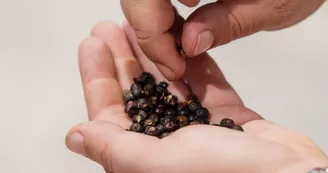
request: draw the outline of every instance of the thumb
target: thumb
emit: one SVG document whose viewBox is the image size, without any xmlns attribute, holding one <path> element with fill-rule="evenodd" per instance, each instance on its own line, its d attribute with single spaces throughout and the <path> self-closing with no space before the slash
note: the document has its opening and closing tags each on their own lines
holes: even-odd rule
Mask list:
<svg viewBox="0 0 328 173">
<path fill-rule="evenodd" d="M 220 1 L 202 6 L 193 13 L 189 17 L 184 25 L 182 37 L 182 42 L 183 48 L 188 56 L 190 57 L 198 55 L 213 47 L 219 46 L 241 37 L 247 36 L 264 29 L 268 27 L 279 20 L 279 16 L 274 13 L 274 8 L 270 9 L 263 1 L 252 0 L 248 1 L 240 0 L 234 1 Z"/>
<path fill-rule="evenodd" d="M 72 151 L 78 154 L 80 154 L 102 165 L 107 172 L 143 172 L 147 173 L 155 163 L 153 158 L 159 157 L 159 151 L 161 151 L 158 147 L 157 143 L 158 139 L 149 136 L 127 131 L 115 124 L 103 121 L 93 121 L 81 124 L 80 124 L 70 130 L 66 138 L 66 146 Z M 147 153 L 147 157 L 143 157 L 142 162 L 139 158 Z"/>
</svg>

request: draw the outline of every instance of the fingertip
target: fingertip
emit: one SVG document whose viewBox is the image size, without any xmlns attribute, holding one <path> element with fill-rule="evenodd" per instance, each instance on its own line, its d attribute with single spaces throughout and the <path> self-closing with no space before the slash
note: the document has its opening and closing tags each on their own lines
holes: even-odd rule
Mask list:
<svg viewBox="0 0 328 173">
<path fill-rule="evenodd" d="M 198 5 L 200 1 L 201 0 L 180 0 L 178 1 L 185 5 L 189 7 L 194 7 Z"/>
<path fill-rule="evenodd" d="M 119 25 L 112 21 L 106 20 L 102 20 L 104 21 L 100 21 L 96 23 L 93 27 L 91 31 L 91 35 L 95 36 L 102 35 L 103 33 L 111 31 L 111 32 L 116 31 L 120 31 L 121 29 Z"/>
</svg>

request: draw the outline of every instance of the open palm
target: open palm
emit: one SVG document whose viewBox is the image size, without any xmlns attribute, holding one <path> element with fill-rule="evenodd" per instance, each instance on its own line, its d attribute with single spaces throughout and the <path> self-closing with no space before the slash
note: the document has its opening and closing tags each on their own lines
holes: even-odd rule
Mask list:
<svg viewBox="0 0 328 173">
<path fill-rule="evenodd" d="M 185 127 L 165 138 L 161 139 L 132 132 L 124 131 L 131 125 L 131 121 L 124 113 L 122 91 L 129 88 L 133 81 L 133 77 L 139 76 L 144 70 L 153 74 L 158 81 L 165 80 L 154 64 L 144 55 L 137 44 L 134 32 L 128 24 L 124 25 L 123 29 L 111 22 L 99 22 L 93 29 L 90 37 L 82 42 L 79 49 L 79 63 L 90 122 L 78 125 L 71 130 L 69 134 L 77 132 L 83 136 L 83 145 L 76 146 L 72 150 L 85 156 L 103 165 L 106 171 L 119 173 L 132 172 L 142 173 L 183 172 L 250 172 L 244 167 L 248 164 L 270 164 L 270 170 L 264 170 L 275 172 L 284 168 L 289 164 L 303 162 L 302 156 L 307 156 L 311 158 L 326 157 L 320 149 L 304 136 L 280 127 L 262 119 L 259 115 L 244 106 L 240 98 L 224 77 L 218 66 L 208 54 L 204 53 L 195 58 L 186 61 L 186 72 L 180 81 L 169 82 L 169 90 L 180 98 L 185 98 L 193 92 L 211 113 L 210 123 L 218 123 L 224 118 L 231 118 L 245 129 L 245 133 L 230 130 L 219 127 L 204 125 Z M 303 148 L 310 146 L 315 149 L 309 152 Z M 67 146 L 75 145 L 67 139 Z M 265 171 L 260 169 L 251 171 L 255 173 Z M 237 163 L 243 163 L 240 167 Z M 82 136 L 75 136 L 76 139 Z M 213 170 L 203 170 L 212 168 Z"/>
</svg>

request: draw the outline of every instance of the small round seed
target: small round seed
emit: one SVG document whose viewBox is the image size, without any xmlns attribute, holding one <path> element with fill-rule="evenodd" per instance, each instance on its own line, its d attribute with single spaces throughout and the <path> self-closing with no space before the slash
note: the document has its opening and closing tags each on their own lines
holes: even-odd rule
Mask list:
<svg viewBox="0 0 328 173">
<path fill-rule="evenodd" d="M 123 99 L 126 104 L 128 101 L 133 101 L 134 99 L 131 91 L 129 90 L 124 90 L 123 95 Z"/>
<path fill-rule="evenodd" d="M 232 128 L 235 124 L 233 120 L 228 118 L 226 118 L 222 120 L 220 124 L 222 127 Z"/>
<path fill-rule="evenodd" d="M 155 124 L 156 124 L 154 120 L 150 119 L 146 119 L 143 124 L 144 128 L 146 128 L 148 126 L 155 126 Z"/>
<path fill-rule="evenodd" d="M 197 109 L 196 114 L 197 117 L 201 117 L 208 118 L 209 117 L 209 113 L 207 109 L 203 107 L 199 107 L 201 108 Z"/>
<path fill-rule="evenodd" d="M 138 115 L 140 115 L 144 118 L 146 119 L 147 117 L 147 113 L 143 110 L 139 110 Z"/>
<path fill-rule="evenodd" d="M 149 119 L 153 120 L 156 124 L 159 120 L 159 116 L 156 114 L 150 114 L 149 117 Z"/>
<path fill-rule="evenodd" d="M 159 86 L 163 88 L 168 88 L 168 83 L 164 81 L 163 81 L 159 83 Z"/>
<path fill-rule="evenodd" d="M 164 124 L 165 130 L 165 131 L 170 132 L 176 130 L 178 127 L 177 123 L 176 123 L 172 121 L 169 121 Z"/>
<path fill-rule="evenodd" d="M 163 116 L 165 112 L 165 109 L 163 105 L 159 105 L 156 109 L 155 107 L 155 113 L 160 116 Z"/>
<path fill-rule="evenodd" d="M 125 107 L 124 111 L 131 119 L 134 115 L 138 114 L 138 110 L 139 111 L 136 106 L 135 102 L 131 101 L 129 101 Z"/>
<path fill-rule="evenodd" d="M 195 120 L 190 122 L 190 125 L 198 125 L 203 123 L 200 121 L 201 120 L 196 119 Z"/>
<path fill-rule="evenodd" d="M 241 126 L 237 125 L 233 125 L 235 126 L 232 126 L 231 130 L 232 129 L 239 131 L 244 131 L 244 130 Z"/>
<path fill-rule="evenodd" d="M 149 102 L 150 105 L 156 106 L 158 103 L 158 98 L 156 97 L 151 97 L 148 102 Z"/>
<path fill-rule="evenodd" d="M 156 126 L 157 130 L 159 130 L 162 134 L 165 130 L 165 126 L 163 124 L 159 124 Z"/>
<path fill-rule="evenodd" d="M 189 121 L 193 121 L 197 119 L 197 118 L 195 114 L 190 114 L 189 117 Z"/>
<path fill-rule="evenodd" d="M 130 127 L 130 131 L 137 132 L 143 132 L 143 128 L 141 124 L 137 123 L 133 123 Z"/>
<path fill-rule="evenodd" d="M 165 94 L 164 88 L 160 87 L 161 86 L 156 86 L 155 89 L 155 96 L 160 100 L 162 100 L 164 98 Z"/>
<path fill-rule="evenodd" d="M 148 84 L 144 86 L 144 95 L 148 97 L 148 96 L 152 96 L 154 91 L 154 85 L 152 84 Z"/>
<path fill-rule="evenodd" d="M 170 133 L 166 132 L 162 133 L 159 137 L 160 138 L 164 138 L 170 135 Z"/>
<path fill-rule="evenodd" d="M 190 125 L 189 124 L 189 118 L 186 116 L 181 115 L 177 117 L 177 120 L 180 128 L 183 127 Z"/>
<path fill-rule="evenodd" d="M 137 123 L 142 124 L 145 120 L 146 118 L 138 114 L 139 115 L 135 115 L 132 120 L 133 123 Z"/>
<path fill-rule="evenodd" d="M 181 110 L 177 112 L 178 116 L 187 116 L 189 113 L 189 109 L 184 109 L 182 110 Z"/>
<path fill-rule="evenodd" d="M 165 97 L 164 98 L 164 103 L 169 106 L 172 106 L 173 107 L 177 105 L 178 100 L 177 96 L 173 95 L 169 95 Z"/>
<path fill-rule="evenodd" d="M 165 111 L 165 116 L 176 116 L 176 110 L 172 108 L 170 108 Z"/>
<path fill-rule="evenodd" d="M 197 103 L 193 101 L 190 103 L 189 104 L 189 110 L 193 112 L 197 110 L 199 107 Z"/>
<path fill-rule="evenodd" d="M 153 136 L 159 136 L 160 134 L 160 132 L 155 128 L 157 127 L 151 126 L 147 126 L 144 132 L 144 134 L 145 134 Z"/>
</svg>

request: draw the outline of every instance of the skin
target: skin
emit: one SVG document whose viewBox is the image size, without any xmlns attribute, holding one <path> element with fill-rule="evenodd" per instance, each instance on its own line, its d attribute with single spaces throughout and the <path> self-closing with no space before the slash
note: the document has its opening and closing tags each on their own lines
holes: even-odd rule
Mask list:
<svg viewBox="0 0 328 173">
<path fill-rule="evenodd" d="M 155 63 L 160 72 L 169 80 L 179 80 L 186 72 L 186 63 L 183 59 L 177 52 L 175 46 L 176 42 L 181 42 L 184 50 L 190 59 L 208 50 L 240 38 L 251 35 L 260 31 L 271 31 L 286 28 L 294 25 L 305 19 L 317 10 L 324 2 L 324 0 L 221 0 L 201 6 L 190 15 L 185 21 L 180 19 L 173 7 L 170 0 L 121 0 L 121 5 L 126 18 L 136 32 L 138 43 L 143 51 L 150 60 Z M 180 2 L 190 7 L 196 6 L 201 0 L 180 0 Z M 176 25 L 180 26 L 178 30 L 173 29 Z"/>
<path fill-rule="evenodd" d="M 103 21 L 94 26 L 90 36 L 83 41 L 79 48 L 79 64 L 87 108 L 90 121 L 76 125 L 68 133 L 66 137 L 66 145 L 72 151 L 82 155 L 102 165 L 107 173 L 113 172 L 118 173 L 197 173 L 201 172 L 210 173 L 227 172 L 250 173 L 279 173 L 306 172 L 316 167 L 328 166 L 328 158 L 320 148 L 308 138 L 299 133 L 264 120 L 256 113 L 245 107 L 237 94 L 225 79 L 219 68 L 208 54 L 203 54 L 196 58 L 186 61 L 186 72 L 182 80 L 171 82 L 169 89 L 181 98 L 189 94 L 187 83 L 211 113 L 211 123 L 219 123 L 223 118 L 230 117 L 244 128 L 246 132 L 241 132 L 215 126 L 201 125 L 186 127 L 178 130 L 168 137 L 161 139 L 137 133 L 126 131 L 131 122 L 124 114 L 123 109 L 122 91 L 133 83 L 132 78 L 137 76 L 143 71 L 152 72 L 159 81 L 165 79 L 154 65 L 142 52 L 138 45 L 136 36 L 131 27 L 126 23 L 122 29 L 114 23 Z M 196 66 L 200 71 L 195 71 Z"/>
</svg>

